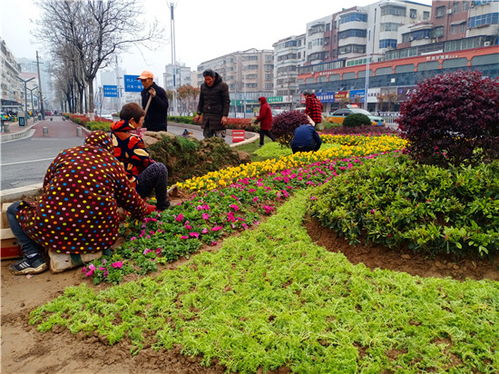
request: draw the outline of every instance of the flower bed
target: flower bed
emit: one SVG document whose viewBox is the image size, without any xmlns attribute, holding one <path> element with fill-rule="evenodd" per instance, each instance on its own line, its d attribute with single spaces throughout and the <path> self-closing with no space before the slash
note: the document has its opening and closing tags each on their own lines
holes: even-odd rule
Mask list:
<svg viewBox="0 0 499 374">
<path fill-rule="evenodd" d="M 190 179 L 178 184 L 179 188 L 192 191 L 204 190 L 208 190 L 229 185 L 239 178 L 254 177 L 269 173 L 273 173 L 290 168 L 298 167 L 317 162 L 334 159 L 338 159 L 350 157 L 358 157 L 396 150 L 403 149 L 408 142 L 396 136 L 380 136 L 376 137 L 360 136 L 342 136 L 326 135 L 322 137 L 325 142 L 340 144 L 340 147 L 326 149 L 315 152 L 301 152 L 278 159 L 271 159 L 259 162 L 255 162 L 235 167 L 209 173 L 203 176 Z"/>
<path fill-rule="evenodd" d="M 287 199 L 294 190 L 315 186 L 327 182 L 333 177 L 361 163 L 361 159 L 346 159 L 338 161 L 327 161 L 319 162 L 303 167 L 285 170 L 262 177 L 244 178 L 226 187 L 204 193 L 165 211 L 145 218 L 143 222 L 129 223 L 121 234 L 127 238 L 123 246 L 110 256 L 106 256 L 83 268 L 83 273 L 97 284 L 103 281 L 117 283 L 121 281 L 125 275 L 131 273 L 146 274 L 157 269 L 157 265 L 172 261 L 197 251 L 202 244 L 216 245 L 218 239 L 235 231 L 245 230 L 259 223 L 260 215 L 270 215 L 281 202 Z"/>
<path fill-rule="evenodd" d="M 184 265 L 153 278 L 148 277 L 101 291 L 82 285 L 66 289 L 63 295 L 32 312 L 29 321 L 42 331 L 67 329 L 71 332 L 94 336 L 98 340 L 111 344 L 121 342 L 124 360 L 128 349 L 135 353 L 146 347 L 164 351 L 179 346 L 183 354 L 201 356 L 203 364 L 208 366 L 215 360 L 230 372 L 252 373 L 278 369 L 299 373 L 372 373 L 393 372 L 416 373 L 425 372 L 494 373 L 499 364 L 496 352 L 498 316 L 498 294 L 497 281 L 470 281 L 460 282 L 448 279 L 414 277 L 404 273 L 382 270 L 372 271 L 361 264 L 353 265 L 341 254 L 328 252 L 312 243 L 303 226 L 307 195 L 300 192 L 297 197 L 279 209 L 277 213 L 255 230 L 227 240 L 218 252 L 200 254 Z M 148 359 L 147 352 L 140 360 Z"/>
</svg>

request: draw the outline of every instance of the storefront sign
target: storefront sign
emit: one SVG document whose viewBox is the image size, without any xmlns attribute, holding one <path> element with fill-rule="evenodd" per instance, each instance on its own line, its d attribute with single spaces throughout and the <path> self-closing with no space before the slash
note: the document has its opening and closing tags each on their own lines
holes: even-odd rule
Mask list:
<svg viewBox="0 0 499 374">
<path fill-rule="evenodd" d="M 336 101 L 341 100 L 348 99 L 349 95 L 349 91 L 339 91 L 335 94 L 334 98 Z"/>
<path fill-rule="evenodd" d="M 349 93 L 349 97 L 351 102 L 364 102 L 365 92 L 365 90 L 363 89 L 359 89 L 357 90 L 350 90 Z"/>
<path fill-rule="evenodd" d="M 317 98 L 323 103 L 333 103 L 335 98 L 335 93 L 333 92 L 323 92 L 319 93 L 316 93 Z"/>
</svg>

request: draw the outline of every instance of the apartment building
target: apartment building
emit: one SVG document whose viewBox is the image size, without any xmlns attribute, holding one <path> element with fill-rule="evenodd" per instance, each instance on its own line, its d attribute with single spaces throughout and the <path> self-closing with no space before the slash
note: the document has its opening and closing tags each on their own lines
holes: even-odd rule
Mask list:
<svg viewBox="0 0 499 374">
<path fill-rule="evenodd" d="M 24 102 L 24 94 L 22 82 L 18 79 L 21 71 L 21 67 L 14 56 L 8 48 L 4 40 L 0 38 L 0 52 L 1 74 L 0 94 L 1 102 L 1 111 L 15 111 L 19 110 Z"/>
<path fill-rule="evenodd" d="M 191 77 L 191 68 L 186 66 L 183 64 L 177 64 L 176 65 L 172 64 L 167 64 L 165 67 L 165 71 L 163 74 L 163 88 L 166 90 L 172 90 L 184 85 L 193 85 L 195 86 L 197 82 L 192 82 Z"/>
<path fill-rule="evenodd" d="M 291 36 L 287 38 L 279 40 L 272 45 L 274 49 L 274 95 L 279 96 L 291 96 L 298 93 L 297 75 L 298 67 L 304 64 L 305 60 L 305 33 L 297 36 Z"/>
<path fill-rule="evenodd" d="M 272 96 L 274 87 L 274 50 L 258 50 L 253 48 L 243 51 L 238 51 L 203 62 L 197 67 L 198 75 L 198 86 L 203 82 L 202 72 L 207 69 L 211 69 L 217 72 L 228 85 L 232 104 L 236 104 L 238 100 L 250 100 L 255 101 L 260 96 Z"/>
</svg>

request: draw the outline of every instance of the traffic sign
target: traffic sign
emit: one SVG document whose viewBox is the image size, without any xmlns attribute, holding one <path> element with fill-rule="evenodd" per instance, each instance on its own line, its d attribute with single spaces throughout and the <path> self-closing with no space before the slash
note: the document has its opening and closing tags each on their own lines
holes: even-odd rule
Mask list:
<svg viewBox="0 0 499 374">
<path fill-rule="evenodd" d="M 141 83 L 138 79 L 139 75 L 124 75 L 124 80 L 125 92 L 140 92 L 144 89 Z"/>
<path fill-rule="evenodd" d="M 106 97 L 119 97 L 118 93 L 118 89 L 117 85 L 104 85 L 103 88 L 103 96 Z"/>
</svg>

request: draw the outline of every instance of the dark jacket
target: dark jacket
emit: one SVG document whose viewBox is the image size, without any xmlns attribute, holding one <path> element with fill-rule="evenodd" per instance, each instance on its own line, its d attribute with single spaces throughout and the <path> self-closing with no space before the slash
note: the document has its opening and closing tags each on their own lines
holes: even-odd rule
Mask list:
<svg viewBox="0 0 499 374">
<path fill-rule="evenodd" d="M 122 162 L 131 182 L 135 184 L 136 182 L 136 177 L 144 171 L 147 167 L 155 162 L 150 156 L 141 137 L 130 132 L 136 129 L 127 122 L 129 121 L 121 120 L 111 125 L 111 136 L 114 147 L 113 155 L 121 162 Z"/>
<path fill-rule="evenodd" d="M 311 94 L 306 97 L 306 101 L 305 106 L 306 104 L 305 114 L 306 114 L 317 124 L 322 122 L 322 104 L 315 94 Z"/>
<path fill-rule="evenodd" d="M 144 217 L 147 211 L 146 203 L 129 183 L 122 165 L 112 154 L 113 148 L 111 138 L 102 131 L 93 131 L 83 145 L 61 151 L 48 168 L 43 184 L 43 191 L 35 202 L 21 202 L 17 217 L 24 232 L 37 243 L 46 249 L 50 249 L 60 253 L 75 254 L 90 253 L 109 248 L 116 240 L 120 223 L 118 206 L 131 212 L 135 218 L 140 219 Z"/>
<path fill-rule="evenodd" d="M 165 90 L 157 85 L 154 81 L 152 85 L 148 88 L 141 91 L 142 103 L 143 110 L 146 107 L 148 99 L 150 95 L 148 91 L 150 88 L 154 88 L 156 92 L 156 96 L 152 98 L 148 111 L 146 115 L 144 123 L 144 127 L 149 131 L 167 131 L 167 114 L 169 105 L 167 96 Z"/>
<path fill-rule="evenodd" d="M 292 148 L 309 148 L 314 150 L 318 150 L 323 142 L 313 126 L 309 124 L 304 124 L 296 128 L 294 132 L 294 136 L 291 144 Z"/>
<path fill-rule="evenodd" d="M 198 114 L 222 116 L 228 116 L 230 101 L 228 87 L 227 85 L 217 73 L 215 73 L 215 80 L 212 86 L 210 87 L 205 83 L 201 84 L 199 101 L 197 110 Z"/>
<path fill-rule="evenodd" d="M 260 104 L 260 109 L 259 114 L 256 119 L 257 120 L 255 121 L 260 123 L 260 128 L 263 130 L 270 130 L 272 127 L 272 114 L 270 106 L 267 101 L 265 97 L 261 97 L 259 98 Z"/>
</svg>

